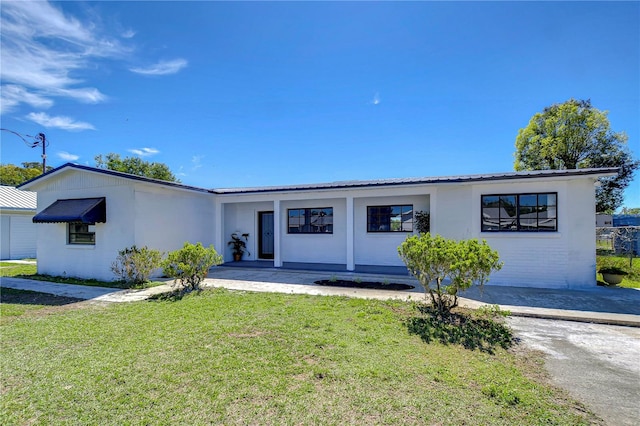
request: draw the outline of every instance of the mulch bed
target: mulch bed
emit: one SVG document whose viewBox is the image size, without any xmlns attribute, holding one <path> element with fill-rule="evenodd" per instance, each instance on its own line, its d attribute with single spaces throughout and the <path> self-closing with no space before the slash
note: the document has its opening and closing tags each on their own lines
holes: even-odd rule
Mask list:
<svg viewBox="0 0 640 426">
<path fill-rule="evenodd" d="M 344 287 L 353 288 L 377 289 L 384 290 L 410 290 L 416 287 L 411 285 L 399 283 L 389 283 L 366 281 L 359 281 L 336 279 L 338 280 L 321 280 L 315 281 L 315 284 L 326 286 Z"/>
</svg>

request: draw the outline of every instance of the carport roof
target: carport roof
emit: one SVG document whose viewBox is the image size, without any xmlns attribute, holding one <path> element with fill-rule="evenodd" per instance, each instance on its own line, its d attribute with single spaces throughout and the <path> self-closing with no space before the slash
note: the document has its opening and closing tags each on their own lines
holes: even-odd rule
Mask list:
<svg viewBox="0 0 640 426">
<path fill-rule="evenodd" d="M 35 211 L 37 206 L 36 196 L 37 196 L 36 192 L 20 190 L 10 186 L 0 186 L 0 209 L 5 210 L 31 210 Z"/>
</svg>

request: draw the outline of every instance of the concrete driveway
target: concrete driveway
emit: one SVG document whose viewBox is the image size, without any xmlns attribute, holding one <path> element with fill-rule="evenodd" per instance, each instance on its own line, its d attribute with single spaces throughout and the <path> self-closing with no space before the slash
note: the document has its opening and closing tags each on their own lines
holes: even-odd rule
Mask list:
<svg viewBox="0 0 640 426">
<path fill-rule="evenodd" d="M 555 384 L 566 390 L 575 398 L 583 402 L 610 425 L 640 425 L 640 328 L 521 317 L 508 317 L 508 322 L 524 346 L 545 352 L 545 366 Z"/>
</svg>

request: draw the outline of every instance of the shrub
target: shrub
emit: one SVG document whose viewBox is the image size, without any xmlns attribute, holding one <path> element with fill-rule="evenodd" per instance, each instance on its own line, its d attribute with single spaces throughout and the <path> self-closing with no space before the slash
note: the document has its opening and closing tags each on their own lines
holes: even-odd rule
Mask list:
<svg viewBox="0 0 640 426">
<path fill-rule="evenodd" d="M 502 266 L 497 251 L 491 249 L 487 242 L 473 239 L 460 241 L 446 239 L 438 235 L 432 236 L 428 233 L 408 236 L 398 248 L 399 254 L 411 274 L 417 278 L 431 298 L 432 304 L 440 314 L 448 313 L 453 307 L 457 306 L 457 291 L 469 288 L 474 282 L 481 286 L 487 281 L 490 273 L 499 270 Z"/>
<path fill-rule="evenodd" d="M 420 233 L 426 233 L 430 232 L 430 213 L 422 211 L 416 211 L 415 216 L 415 220 L 416 230 Z"/>
<path fill-rule="evenodd" d="M 116 277 L 128 284 L 133 284 L 137 286 L 143 286 L 149 279 L 153 271 L 161 266 L 162 253 L 156 250 L 145 247 L 139 248 L 134 245 L 119 251 L 116 260 L 111 264 L 111 269 Z"/>
<path fill-rule="evenodd" d="M 218 254 L 212 245 L 206 248 L 199 242 L 195 245 L 185 241 L 183 248 L 169 253 L 167 258 L 162 263 L 164 274 L 169 277 L 174 278 L 174 283 L 180 283 L 181 290 L 186 291 L 200 290 L 200 284 L 207 274 L 209 269 L 214 265 L 218 265 L 222 263 L 222 256 Z"/>
</svg>

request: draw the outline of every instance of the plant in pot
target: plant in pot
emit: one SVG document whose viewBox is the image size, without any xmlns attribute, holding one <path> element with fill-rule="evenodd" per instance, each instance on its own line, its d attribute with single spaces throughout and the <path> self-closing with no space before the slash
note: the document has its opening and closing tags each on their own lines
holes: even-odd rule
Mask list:
<svg viewBox="0 0 640 426">
<path fill-rule="evenodd" d="M 598 272 L 602 274 L 603 280 L 609 285 L 616 285 L 621 283 L 624 278 L 628 273 L 622 269 L 614 266 L 610 266 L 606 267 L 600 268 Z"/>
<path fill-rule="evenodd" d="M 232 246 L 232 250 L 234 259 L 234 261 L 240 261 L 242 258 L 245 251 L 250 255 L 250 252 L 246 248 L 246 243 L 248 240 L 249 234 L 247 233 L 241 234 L 239 237 L 238 233 L 231 233 L 231 241 L 228 242 L 228 245 Z"/>
</svg>

